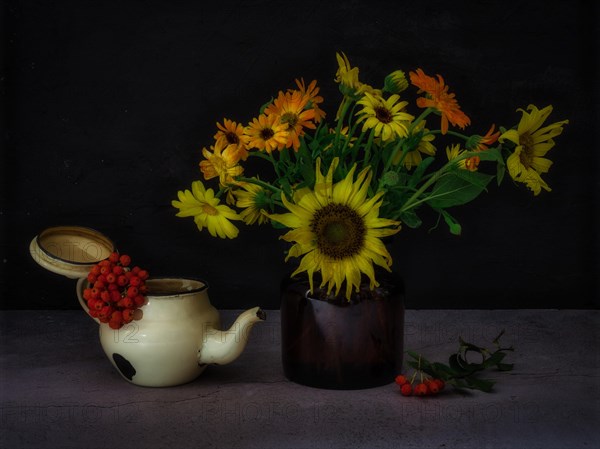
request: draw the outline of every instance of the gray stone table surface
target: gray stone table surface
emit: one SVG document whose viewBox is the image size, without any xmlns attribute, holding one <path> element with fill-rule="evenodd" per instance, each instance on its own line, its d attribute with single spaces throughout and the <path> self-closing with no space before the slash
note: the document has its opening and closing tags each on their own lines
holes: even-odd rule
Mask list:
<svg viewBox="0 0 600 449">
<path fill-rule="evenodd" d="M 600 448 L 600 388 L 598 364 L 600 310 L 407 310 L 404 346 L 419 352 L 431 360 L 445 361 L 450 352 L 457 349 L 458 336 L 482 345 L 490 342 L 502 328 L 507 330 L 502 342 L 516 347 L 506 360 L 515 363 L 514 371 L 491 374 L 498 382 L 493 393 L 474 392 L 464 395 L 449 391 L 432 398 L 401 397 L 395 384 L 370 389 L 349 391 L 321 390 L 290 383 L 283 375 L 280 358 L 279 310 L 267 311 L 268 320 L 255 326 L 244 354 L 229 366 L 210 366 L 200 378 L 186 385 L 167 388 L 147 388 L 129 384 L 115 371 L 100 348 L 97 325 L 80 311 L 0 311 L 0 377 L 1 383 L 0 448 L 358 448 Z M 223 325 L 231 324 L 239 311 L 222 311 Z"/>
</svg>

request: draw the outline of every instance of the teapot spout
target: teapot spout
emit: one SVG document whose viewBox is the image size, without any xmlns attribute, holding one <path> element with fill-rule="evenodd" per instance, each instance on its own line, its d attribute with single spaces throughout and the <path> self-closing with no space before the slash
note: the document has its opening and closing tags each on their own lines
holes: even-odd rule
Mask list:
<svg viewBox="0 0 600 449">
<path fill-rule="evenodd" d="M 258 322 L 266 320 L 266 313 L 257 306 L 240 314 L 229 330 L 223 331 L 208 327 L 204 333 L 204 339 L 198 353 L 198 364 L 227 364 L 233 361 L 241 354 L 245 347 L 248 340 L 249 333 L 254 324 Z"/>
</svg>

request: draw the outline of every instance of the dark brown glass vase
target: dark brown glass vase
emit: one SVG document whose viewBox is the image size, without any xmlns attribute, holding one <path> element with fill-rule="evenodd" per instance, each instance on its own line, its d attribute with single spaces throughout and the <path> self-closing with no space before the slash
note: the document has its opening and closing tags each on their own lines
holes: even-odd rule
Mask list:
<svg viewBox="0 0 600 449">
<path fill-rule="evenodd" d="M 363 389 L 389 384 L 400 371 L 402 363 L 404 319 L 404 286 L 400 277 L 386 272 L 377 273 L 377 279 L 381 285 L 373 291 L 369 290 L 369 282 L 363 282 L 360 292 L 353 295 L 349 303 L 344 296 L 327 296 L 326 291 L 316 288 L 311 295 L 307 276 L 285 278 L 281 286 L 281 309 L 282 359 L 285 376 L 291 381 L 313 387 L 331 389 Z M 315 278 L 315 286 L 320 285 L 320 280 Z"/>
</svg>

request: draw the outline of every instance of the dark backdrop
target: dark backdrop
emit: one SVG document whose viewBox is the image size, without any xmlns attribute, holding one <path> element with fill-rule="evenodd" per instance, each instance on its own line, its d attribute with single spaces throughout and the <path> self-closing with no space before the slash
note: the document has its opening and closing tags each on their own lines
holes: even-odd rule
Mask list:
<svg viewBox="0 0 600 449">
<path fill-rule="evenodd" d="M 199 276 L 209 281 L 211 301 L 220 308 L 278 307 L 279 278 L 290 268 L 283 263 L 284 244 L 272 228 L 244 227 L 238 240 L 225 241 L 198 233 L 191 219 L 177 219 L 169 201 L 199 175 L 200 148 L 211 143 L 216 121 L 226 117 L 246 123 L 273 94 L 292 85 L 294 78 L 318 79 L 326 98 L 325 108 L 332 117 L 340 99 L 333 79 L 337 65 L 334 52 L 343 50 L 360 69 L 362 81 L 378 84 L 384 75 L 397 68 L 442 74 L 480 132 L 494 121 L 509 125 L 521 118 L 516 107 L 555 105 L 551 120 L 571 120 L 549 156 L 555 163 L 546 178 L 554 191 L 535 197 L 521 185 L 494 187 L 467 207 L 452 211 L 464 227 L 462 237 L 451 236 L 443 225 L 430 233 L 428 224 L 417 230 L 403 229 L 391 246 L 395 268 L 407 282 L 407 306 L 413 308 L 585 308 L 598 306 L 598 100 L 598 12 L 594 2 L 533 0 L 527 1 L 313 1 L 293 2 L 248 0 L 244 1 L 26 0 L 3 2 L 1 86 L 3 117 L 1 236 L 2 308 L 75 308 L 74 281 L 45 271 L 33 262 L 28 253 L 28 242 L 44 228 L 59 224 L 85 225 L 102 231 L 155 275 Z"/>
</svg>

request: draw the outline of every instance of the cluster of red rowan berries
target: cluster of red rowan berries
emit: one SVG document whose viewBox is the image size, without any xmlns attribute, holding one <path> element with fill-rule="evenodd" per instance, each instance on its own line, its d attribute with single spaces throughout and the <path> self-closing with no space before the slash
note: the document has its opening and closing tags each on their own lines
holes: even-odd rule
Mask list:
<svg viewBox="0 0 600 449">
<path fill-rule="evenodd" d="M 87 303 L 90 315 L 103 323 L 108 323 L 112 329 L 118 329 L 133 320 L 135 311 L 144 304 L 147 287 L 145 283 L 149 276 L 148 272 L 137 266 L 131 267 L 131 257 L 114 251 L 108 258 L 93 266 L 88 275 L 89 287 L 84 290 L 83 296 Z"/>
<path fill-rule="evenodd" d="M 445 385 L 444 381 L 440 379 L 434 378 L 423 379 L 413 387 L 414 375 L 410 382 L 407 377 L 403 375 L 398 375 L 395 379 L 396 384 L 400 386 L 400 393 L 404 396 L 409 396 L 413 395 L 419 397 L 437 394 L 444 389 Z"/>
</svg>

